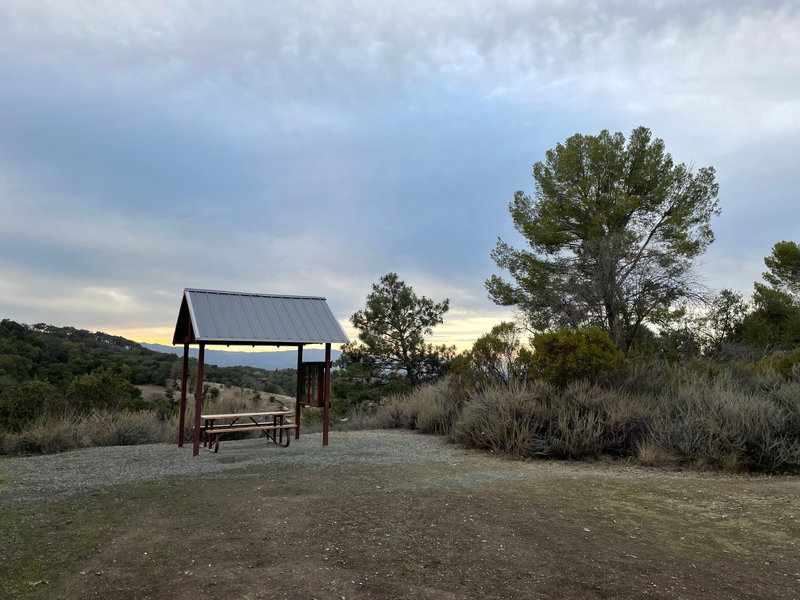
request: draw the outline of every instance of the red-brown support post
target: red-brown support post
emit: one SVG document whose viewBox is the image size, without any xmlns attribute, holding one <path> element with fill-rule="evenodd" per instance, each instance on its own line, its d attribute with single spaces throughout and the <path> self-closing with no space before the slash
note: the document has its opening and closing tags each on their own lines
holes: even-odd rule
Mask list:
<svg viewBox="0 0 800 600">
<path fill-rule="evenodd" d="M 195 395 L 194 435 L 193 438 L 193 456 L 197 456 L 199 452 L 200 430 L 202 403 L 203 380 L 204 368 L 204 353 L 205 345 L 201 342 L 199 346 L 198 366 L 197 385 Z"/>
<path fill-rule="evenodd" d="M 184 442 L 185 428 L 186 393 L 188 373 L 189 344 L 185 342 L 184 347 L 183 363 L 181 385 L 180 413 L 179 414 L 179 432 L 178 447 L 182 447 Z"/>
<path fill-rule="evenodd" d="M 325 349 L 325 379 L 323 395 L 323 403 L 324 407 L 323 412 L 323 446 L 328 446 L 329 415 L 330 411 L 330 405 L 331 361 L 331 344 L 326 342 Z"/>
<path fill-rule="evenodd" d="M 296 400 L 295 419 L 296 428 L 295 435 L 295 439 L 299 439 L 300 435 L 301 397 L 302 399 L 302 380 L 301 376 L 302 370 L 303 346 L 298 344 L 297 373 Z"/>
</svg>

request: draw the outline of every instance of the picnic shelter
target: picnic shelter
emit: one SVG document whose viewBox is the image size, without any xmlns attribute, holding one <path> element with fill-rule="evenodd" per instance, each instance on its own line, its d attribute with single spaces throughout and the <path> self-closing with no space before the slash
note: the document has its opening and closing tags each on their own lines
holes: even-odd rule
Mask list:
<svg viewBox="0 0 800 600">
<path fill-rule="evenodd" d="M 331 366 L 331 345 L 335 343 L 348 343 L 348 338 L 323 297 L 264 294 L 185 288 L 173 337 L 173 345 L 184 344 L 178 446 L 182 446 L 184 441 L 189 349 L 192 344 L 199 346 L 194 418 L 193 455 L 198 455 L 200 442 L 204 360 L 205 345 L 293 346 L 297 348 L 297 377 L 294 437 L 299 439 L 301 406 L 307 404 L 323 407 L 323 446 L 328 444 Z M 325 344 L 325 362 L 303 362 L 303 346 Z"/>
</svg>

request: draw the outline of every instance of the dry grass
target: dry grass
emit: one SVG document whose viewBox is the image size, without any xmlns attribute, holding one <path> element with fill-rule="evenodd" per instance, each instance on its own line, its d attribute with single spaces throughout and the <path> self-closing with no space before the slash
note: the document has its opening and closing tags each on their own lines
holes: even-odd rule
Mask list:
<svg viewBox="0 0 800 600">
<path fill-rule="evenodd" d="M 466 396 L 461 389 L 446 380 L 437 383 L 417 388 L 410 394 L 394 394 L 388 397 L 376 412 L 376 423 L 382 428 L 398 428 L 417 429 L 425 433 L 449 435 L 462 410 Z"/>
<path fill-rule="evenodd" d="M 25 454 L 45 454 L 85 447 L 167 442 L 175 441 L 175 430 L 170 423 L 159 419 L 153 411 L 129 412 L 96 411 L 86 415 L 72 414 L 44 419 L 18 433 L 0 432 L 0 447 L 3 453 L 8 455 Z"/>
<path fill-rule="evenodd" d="M 655 399 L 649 426 L 649 439 L 666 450 L 693 460 L 734 471 L 758 471 L 775 472 L 800 470 L 800 387 L 798 383 L 770 380 L 768 385 L 753 385 L 753 381 L 743 382 L 723 373 L 713 378 L 685 377 L 668 388 Z M 760 374 L 759 379 L 763 381 L 768 379 Z"/>
<path fill-rule="evenodd" d="M 46 416 L 17 433 L 0 430 L 0 453 L 8 455 L 31 454 L 47 454 L 85 447 L 177 442 L 179 419 L 177 413 L 166 420 L 160 419 L 154 410 L 137 411 L 94 411 L 88 414 L 74 412 Z M 286 397 L 261 393 L 257 399 L 253 390 L 211 383 L 219 390 L 219 396 L 206 402 L 202 411 L 220 413 L 271 410 L 293 407 L 293 400 Z M 191 442 L 193 437 L 194 405 L 193 395 L 187 397 L 185 441 Z"/>
</svg>

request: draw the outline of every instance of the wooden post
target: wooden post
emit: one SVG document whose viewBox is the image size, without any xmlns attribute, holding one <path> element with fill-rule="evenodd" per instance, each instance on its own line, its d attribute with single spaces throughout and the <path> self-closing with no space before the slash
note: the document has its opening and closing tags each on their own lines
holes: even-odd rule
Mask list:
<svg viewBox="0 0 800 600">
<path fill-rule="evenodd" d="M 325 375 L 323 397 L 323 446 L 328 446 L 329 417 L 330 409 L 330 404 L 331 358 L 331 344 L 326 342 L 325 349 Z"/>
<path fill-rule="evenodd" d="M 197 456 L 199 452 L 201 415 L 202 407 L 203 378 L 204 370 L 204 354 L 205 344 L 201 342 L 199 346 L 198 366 L 197 385 L 195 395 L 194 435 L 193 438 L 193 456 Z"/>
<path fill-rule="evenodd" d="M 184 348 L 183 363 L 181 385 L 180 411 L 179 416 L 179 432 L 178 447 L 182 447 L 184 442 L 185 428 L 186 392 L 188 376 L 189 343 L 185 343 Z"/>
<path fill-rule="evenodd" d="M 296 400 L 295 421 L 296 428 L 295 435 L 295 439 L 299 439 L 300 435 L 301 399 L 303 391 L 302 388 L 302 380 L 301 375 L 302 371 L 303 345 L 298 345 L 297 372 Z"/>
</svg>

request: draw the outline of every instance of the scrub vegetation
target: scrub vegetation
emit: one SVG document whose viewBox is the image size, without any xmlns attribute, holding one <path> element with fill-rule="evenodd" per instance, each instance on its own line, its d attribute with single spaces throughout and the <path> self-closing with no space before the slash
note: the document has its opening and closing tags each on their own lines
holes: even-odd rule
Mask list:
<svg viewBox="0 0 800 600">
<path fill-rule="evenodd" d="M 466 390 L 455 376 L 405 395 L 390 396 L 375 414 L 375 423 L 386 428 L 401 427 L 447 436 L 451 441 L 464 446 L 520 458 L 597 459 L 605 456 L 623 458 L 654 466 L 689 466 L 739 472 L 800 473 L 800 382 L 786 381 L 778 374 L 753 374 L 733 368 L 713 373 L 675 365 L 654 365 L 632 369 L 613 384 L 602 385 L 580 380 L 561 387 L 540 380 L 508 384 L 494 382 Z"/>
</svg>

